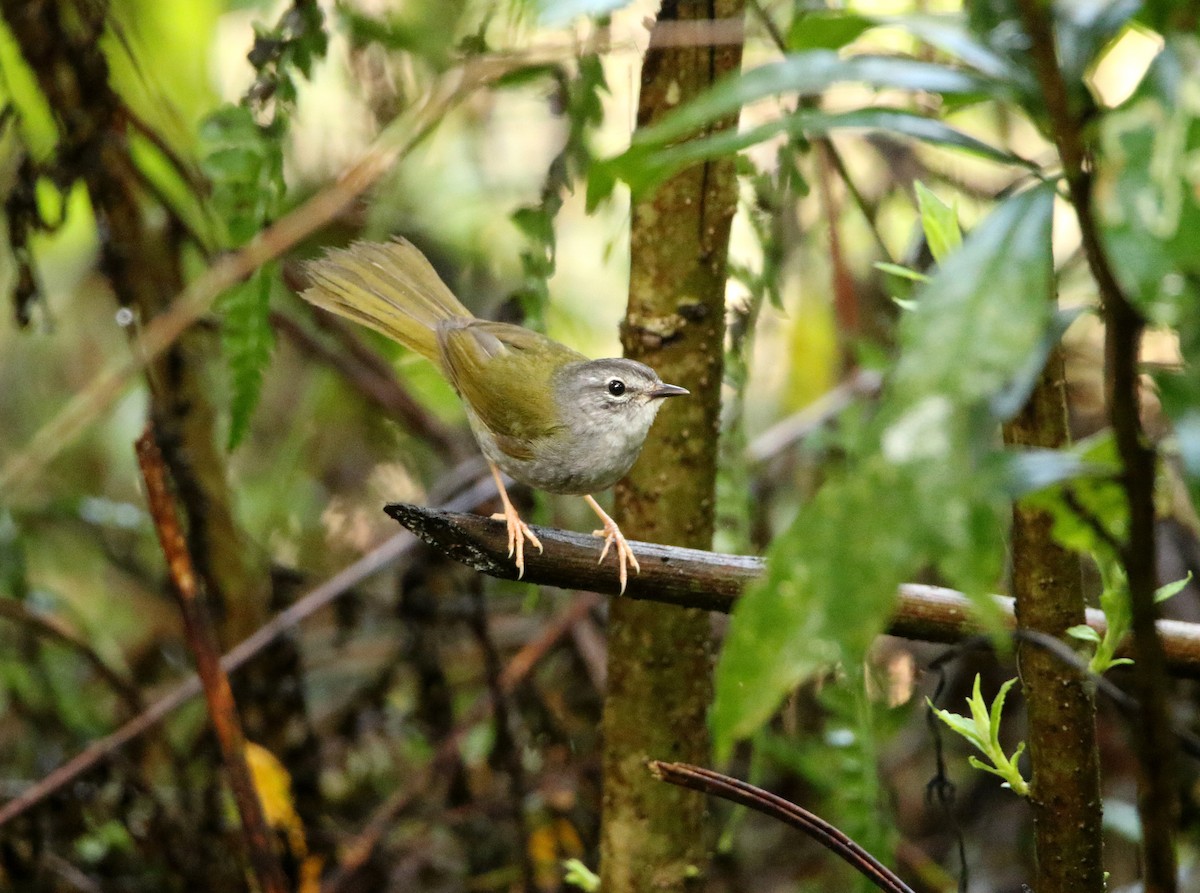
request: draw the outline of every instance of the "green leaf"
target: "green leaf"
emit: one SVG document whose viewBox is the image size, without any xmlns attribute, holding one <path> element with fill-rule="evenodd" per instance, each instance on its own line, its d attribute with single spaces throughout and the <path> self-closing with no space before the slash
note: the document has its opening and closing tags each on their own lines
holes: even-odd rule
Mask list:
<svg viewBox="0 0 1200 893">
<path fill-rule="evenodd" d="M 1076 639 L 1097 644 L 1101 643 L 1101 636 L 1095 629 L 1085 624 L 1070 627 L 1066 630 L 1066 634 Z"/>
<path fill-rule="evenodd" d="M 852 454 L 845 470 L 834 474 L 769 549 L 766 576 L 748 591 L 734 612 L 716 675 L 716 697 L 710 717 L 718 759 L 728 754 L 734 740 L 754 733 L 798 681 L 836 660 L 856 665 L 884 624 L 898 584 L 922 567 L 935 566 L 953 583 L 971 594 L 983 595 L 1002 571 L 1004 517 L 1009 510 L 1003 464 L 994 449 L 995 421 L 988 410 L 989 401 L 1021 368 L 1051 322 L 1052 261 L 1049 248 L 1053 188 L 1042 186 L 1007 199 L 944 262 L 920 292 L 915 310 L 905 315 L 900 328 L 901 356 L 876 418 L 857 442 L 847 445 Z"/>
<path fill-rule="evenodd" d="M 792 23 L 787 36 L 787 48 L 794 52 L 822 49 L 839 50 L 876 25 L 872 18 L 855 14 L 845 10 L 813 10 L 797 14 Z"/>
<path fill-rule="evenodd" d="M 1120 468 L 1115 445 L 1110 433 L 1105 432 L 1074 444 L 1068 451 L 1060 451 L 1065 456 L 1073 455 L 1080 460 L 1082 475 L 1065 477 L 1063 482 L 1028 493 L 1022 497 L 1022 504 L 1049 512 L 1053 518 L 1052 534 L 1059 543 L 1080 553 L 1100 557 L 1112 557 L 1108 540 L 1123 540 L 1127 527 L 1128 508 L 1124 493 L 1117 480 Z M 1096 529 L 1098 525 L 1108 536 L 1102 536 Z"/>
<path fill-rule="evenodd" d="M 725 77 L 709 90 L 691 100 L 656 124 L 640 131 L 635 137 L 635 143 L 647 144 L 671 142 L 689 136 L 709 124 L 737 113 L 746 104 L 781 93 L 818 94 L 837 84 L 857 83 L 876 88 L 948 94 L 986 94 L 995 89 L 995 83 L 974 74 L 942 65 L 895 57 L 860 55 L 844 58 L 831 51 L 816 50 L 787 56 L 784 60 Z"/>
<path fill-rule="evenodd" d="M 920 556 L 895 518 L 904 516 L 917 496 L 906 489 L 895 469 L 882 462 L 868 462 L 853 473 L 832 477 L 769 549 L 766 575 L 746 592 L 733 615 L 716 675 L 716 696 L 710 719 L 718 760 L 726 757 L 735 740 L 749 736 L 770 716 L 784 696 L 802 679 L 838 660 L 854 661 L 885 626 L 899 584 L 915 569 Z"/>
<path fill-rule="evenodd" d="M 1172 325 L 1194 313 L 1200 297 L 1200 254 L 1195 249 L 1195 234 L 1200 231 L 1200 196 L 1195 165 L 1189 162 L 1200 150 L 1200 113 L 1189 97 L 1200 73 L 1200 61 L 1190 41 L 1168 40 L 1136 91 L 1121 107 L 1100 118 L 1100 142 L 1105 163 L 1098 168 L 1096 185 L 1097 207 L 1114 270 L 1130 297 L 1152 321 Z"/>
<path fill-rule="evenodd" d="M 1169 583 L 1163 585 L 1156 590 L 1154 598 L 1154 603 L 1161 603 L 1173 597 L 1186 588 L 1191 581 L 1193 576 L 1190 570 L 1185 578 Z"/>
<path fill-rule="evenodd" d="M 962 244 L 962 233 L 959 225 L 956 207 L 946 204 L 919 181 L 916 181 L 915 188 L 924 234 L 934 260 L 939 264 Z"/>
<path fill-rule="evenodd" d="M 883 16 L 874 19 L 878 24 L 898 27 L 927 44 L 958 59 L 981 74 L 999 83 L 1014 85 L 1027 94 L 1036 87 L 1036 82 L 1030 72 L 1016 66 L 1007 58 L 979 41 L 970 31 L 962 15 L 919 15 Z"/>
<path fill-rule="evenodd" d="M 222 317 L 222 342 L 230 373 L 231 397 L 231 418 L 227 449 L 232 451 L 240 444 L 248 430 L 251 417 L 260 397 L 263 373 L 269 362 L 274 340 L 269 320 L 269 298 L 276 271 L 274 264 L 262 268 L 247 281 L 236 286 L 222 297 L 219 306 Z"/>
<path fill-rule="evenodd" d="M 943 393 L 956 402 L 985 401 L 1009 382 L 1038 345 L 1050 321 L 1053 267 L 1050 243 L 1053 187 L 1043 185 L 1009 197 L 973 231 L 962 247 L 943 261 L 934 278 L 918 294 L 918 310 L 903 317 L 900 338 L 906 347 L 895 372 L 895 388 L 914 397 Z"/>
<path fill-rule="evenodd" d="M 729 155 L 785 132 L 795 137 L 811 138 L 842 130 L 877 131 L 919 139 L 934 144 L 960 149 L 1000 163 L 1029 166 L 1024 159 L 996 148 L 937 120 L 904 110 L 874 107 L 832 114 L 810 109 L 803 109 L 745 131 L 723 130 L 712 135 L 678 143 L 661 142 L 636 136 L 629 149 L 616 157 L 596 163 L 592 168 L 588 192 L 588 208 L 594 208 L 611 193 L 617 179 L 627 182 L 635 198 L 648 194 L 676 173 L 696 163 Z"/>
<path fill-rule="evenodd" d="M 929 282 L 930 277 L 926 274 L 898 264 L 883 262 L 875 262 L 873 265 L 875 269 L 888 274 L 896 276 L 903 279 L 921 283 Z"/>
</svg>

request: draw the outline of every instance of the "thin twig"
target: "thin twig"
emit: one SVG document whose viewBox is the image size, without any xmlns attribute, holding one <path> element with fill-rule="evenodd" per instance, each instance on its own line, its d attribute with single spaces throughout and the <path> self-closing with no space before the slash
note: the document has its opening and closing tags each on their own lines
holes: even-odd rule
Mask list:
<svg viewBox="0 0 1200 893">
<path fill-rule="evenodd" d="M 166 559 L 175 594 L 180 606 L 186 638 L 192 651 L 234 800 L 241 818 L 243 834 L 251 866 L 261 888 L 268 893 L 286 893 L 287 883 L 272 844 L 271 836 L 246 758 L 246 743 L 229 680 L 220 663 L 220 651 L 215 628 L 200 595 L 200 583 L 192 565 L 167 480 L 166 465 L 151 432 L 148 428 L 136 442 L 137 457 L 146 489 L 150 513 Z"/>
<path fill-rule="evenodd" d="M 656 778 L 676 785 L 716 796 L 747 807 L 798 829 L 835 854 L 886 893 L 916 893 L 889 869 L 842 831 L 822 818 L 783 798 L 741 780 L 696 765 L 651 760 L 647 767 Z"/>
</svg>

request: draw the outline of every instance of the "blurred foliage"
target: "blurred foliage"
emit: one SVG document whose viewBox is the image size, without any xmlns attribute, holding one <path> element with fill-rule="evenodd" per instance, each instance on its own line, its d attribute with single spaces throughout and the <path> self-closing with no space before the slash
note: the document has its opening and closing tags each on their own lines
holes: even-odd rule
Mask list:
<svg viewBox="0 0 1200 893">
<path fill-rule="evenodd" d="M 745 71 L 629 139 L 647 2 L 360 2 L 79 2 L 78 9 L 108 12 L 96 44 L 136 125 L 113 139 L 136 160 L 146 217 L 193 274 L 335 179 L 391 121 L 464 61 L 529 53 L 530 62 L 461 107 L 319 241 L 408 234 L 480 315 L 515 315 L 590 354 L 612 352 L 626 284 L 628 200 L 700 160 L 736 153 L 743 191 L 733 250 L 718 546 L 766 553 L 770 572 L 741 603 L 725 637 L 711 719 L 722 757 L 745 770 L 748 738 L 759 781 L 805 801 L 889 862 L 899 852 L 912 874 L 936 875 L 912 856 L 950 866 L 955 830 L 923 793 L 933 769 L 922 706 L 928 682 L 873 652 L 900 582 L 923 578 L 980 596 L 1003 587 L 1007 509 L 1016 496 L 1054 512 L 1057 537 L 1099 567 L 1093 594 L 1109 615 L 1112 639 L 1093 641 L 1096 670 L 1110 660 L 1127 607 L 1112 550 L 1128 524 L 1111 440 L 1103 435 L 1062 451 L 1005 451 L 996 427 L 1019 408 L 1053 344 L 1067 344 L 1076 432 L 1100 428 L 1094 289 L 1062 217 L 1043 105 L 1012 4 L 767 3 L 747 27 Z M 298 756 L 254 752 L 293 878 L 333 871 L 383 801 L 410 797 L 362 868 L 354 889 L 509 889 L 527 873 L 537 889 L 589 885 L 598 839 L 603 617 L 589 615 L 562 638 L 510 700 L 506 731 L 470 706 L 487 695 L 490 647 L 506 661 L 535 639 L 567 597 L 488 582 L 489 644 L 469 625 L 472 576 L 423 551 L 295 629 L 306 715 L 318 742 Z M 248 547 L 269 556 L 280 582 L 274 608 L 393 532 L 381 502 L 436 500 L 458 473 L 448 452 L 405 426 L 379 394 L 395 387 L 466 442 L 461 407 L 435 370 L 372 334 L 328 327 L 289 298 L 297 262 L 318 246 L 303 245 L 225 295 L 212 319 L 206 367 L 230 447 L 228 474 Z M 5 800 L 125 720 L 189 667 L 137 486 L 130 444 L 145 422 L 145 385 L 137 386 L 21 496 L 0 494 L 0 624 L 0 748 Z M 1200 204 L 1196 164 L 1200 45 L 1179 4 L 1119 2 L 1054 7 L 1070 97 L 1095 133 L 1095 209 L 1121 282 L 1156 327 L 1146 349 L 1157 400 L 1146 415 L 1186 495 L 1161 490 L 1164 517 L 1187 528 L 1200 500 Z M 9 246 L 0 268 L 17 310 L 0 323 L 0 461 L 7 461 L 112 358 L 132 349 L 95 256 L 108 233 L 81 189 L 62 186 L 56 120 L 8 27 L 0 27 L 0 173 Z M 214 772 L 201 709 L 193 704 L 30 816 L 0 830 L 0 886 L 67 890 L 79 876 L 106 889 L 240 888 L 237 829 Z M 733 823 L 709 886 L 713 890 L 844 886 L 846 875 L 784 832 L 749 819 Z M 959 772 L 961 820 L 978 888 L 1015 891 L 1030 875 L 1023 828 L 991 794 L 995 781 Z M 859 363 L 886 373 L 881 396 L 859 395 L 751 462 L 760 437 L 847 377 Z M 974 695 L 1001 757 L 995 723 L 1011 669 L 991 669 Z M 967 658 L 940 704 L 961 705 L 978 676 Z M 1136 879 L 1135 853 L 1111 846 L 1113 886 Z M 741 111 L 741 130 L 710 137 L 708 125 Z M 864 324 L 849 331 L 837 302 L 849 294 Z M 581 527 L 574 505 L 551 504 L 553 522 Z M 1194 583 L 1166 605 L 1194 611 Z M 1131 775 L 1116 767 L 1107 790 L 1120 791 Z M 928 648 L 905 645 L 913 664 L 929 660 Z M 1004 726 L 1021 724 L 1015 689 Z"/>
</svg>

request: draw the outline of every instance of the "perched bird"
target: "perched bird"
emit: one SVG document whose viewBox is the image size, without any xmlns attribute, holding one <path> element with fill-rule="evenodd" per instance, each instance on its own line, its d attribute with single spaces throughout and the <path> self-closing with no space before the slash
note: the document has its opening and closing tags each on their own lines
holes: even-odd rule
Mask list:
<svg viewBox="0 0 1200 893">
<path fill-rule="evenodd" d="M 603 522 L 601 564 L 612 546 L 617 563 L 621 589 L 624 593 L 630 564 L 637 573 L 639 564 L 617 524 L 590 494 L 608 488 L 627 473 L 637 457 L 664 398 L 689 394 L 684 388 L 665 383 L 648 365 L 622 358 L 591 360 L 554 340 L 517 325 L 479 320 L 459 302 L 418 249 L 405 239 L 383 243 L 359 242 L 308 264 L 311 285 L 302 295 L 307 301 L 379 331 L 436 363 L 463 401 L 473 433 L 492 470 L 504 511 L 493 516 L 507 524 L 509 554 L 523 576 L 525 540 L 541 550 L 541 543 L 519 516 L 507 494 L 500 471 L 527 485 L 553 493 L 582 495 Z"/>
</svg>

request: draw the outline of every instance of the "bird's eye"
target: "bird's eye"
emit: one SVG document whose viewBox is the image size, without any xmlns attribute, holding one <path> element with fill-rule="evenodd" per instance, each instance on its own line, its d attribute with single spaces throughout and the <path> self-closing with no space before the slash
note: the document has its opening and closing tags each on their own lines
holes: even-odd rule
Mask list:
<svg viewBox="0 0 1200 893">
<path fill-rule="evenodd" d="M 626 385 L 620 379 L 611 379 L 607 385 L 607 389 L 610 394 L 616 397 L 622 396 L 626 390 Z"/>
</svg>

